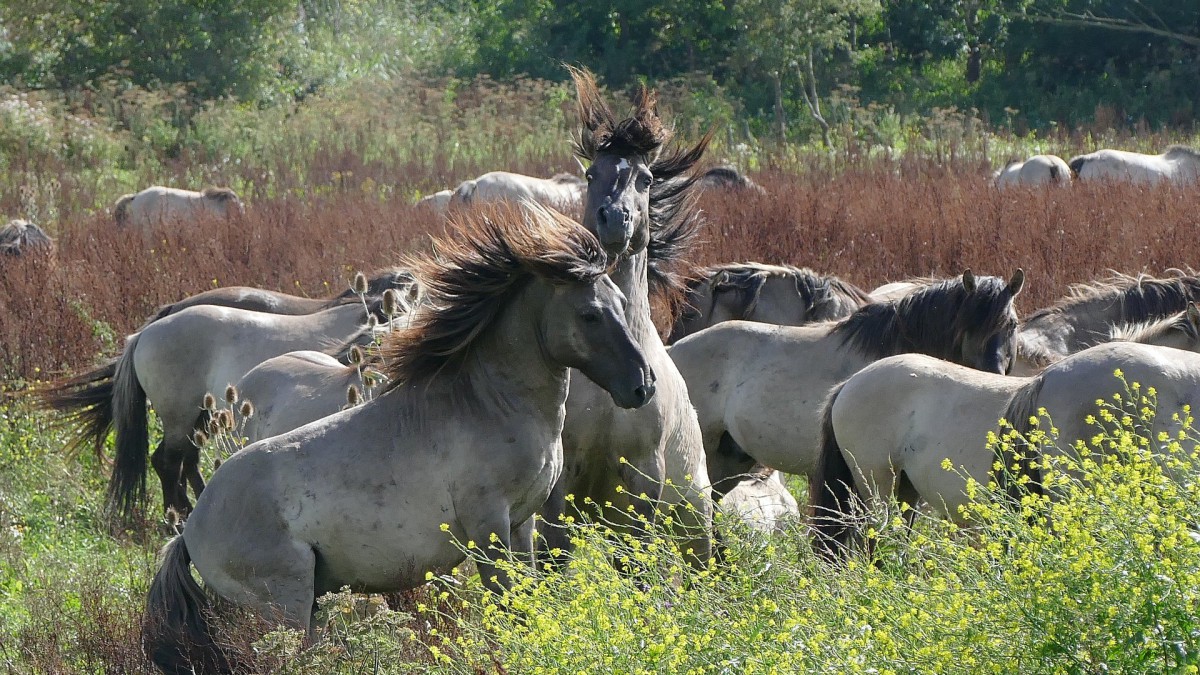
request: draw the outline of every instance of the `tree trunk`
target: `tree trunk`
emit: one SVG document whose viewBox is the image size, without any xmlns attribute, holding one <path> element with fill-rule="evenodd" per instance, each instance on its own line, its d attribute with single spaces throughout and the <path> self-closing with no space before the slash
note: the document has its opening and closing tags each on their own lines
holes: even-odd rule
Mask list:
<svg viewBox="0 0 1200 675">
<path fill-rule="evenodd" d="M 802 85 L 801 89 L 807 106 L 813 119 L 818 123 L 822 130 L 822 139 L 826 148 L 831 148 L 830 126 L 823 116 L 821 111 L 815 75 L 813 50 L 810 48 L 807 53 L 807 58 L 803 66 L 797 65 L 798 74 Z"/>
<path fill-rule="evenodd" d="M 777 129 L 780 141 L 786 141 L 786 121 L 782 90 L 782 79 L 780 71 L 772 71 L 775 97 L 775 115 L 777 123 Z"/>
</svg>

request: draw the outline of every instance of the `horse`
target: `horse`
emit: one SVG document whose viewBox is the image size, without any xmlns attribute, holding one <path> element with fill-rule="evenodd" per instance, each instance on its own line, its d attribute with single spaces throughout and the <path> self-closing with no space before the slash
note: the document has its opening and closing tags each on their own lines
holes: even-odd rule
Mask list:
<svg viewBox="0 0 1200 675">
<path fill-rule="evenodd" d="M 1016 186 L 1033 186 L 1054 185 L 1069 187 L 1072 183 L 1074 172 L 1063 159 L 1055 155 L 1040 154 L 1023 161 L 1014 160 L 992 174 L 993 185 L 1000 189 Z"/>
<path fill-rule="evenodd" d="M 968 270 L 958 277 L 926 285 L 896 301 L 867 304 L 841 321 L 795 327 L 736 321 L 719 324 L 679 341 L 670 348 L 670 355 L 685 379 L 700 421 L 710 476 L 715 480 L 745 472 L 754 461 L 790 473 L 810 475 L 817 469 L 820 427 L 819 408 L 830 388 L 876 360 L 899 353 L 921 352 L 1001 375 L 1009 369 L 1016 346 L 1017 317 L 1012 303 L 1024 283 L 1024 273 L 1018 269 L 1010 281 L 988 276 L 977 277 Z"/>
<path fill-rule="evenodd" d="M 713 484 L 713 493 L 717 501 L 717 509 L 727 517 L 744 524 L 752 530 L 764 534 L 782 533 L 790 521 L 799 520 L 800 511 L 796 500 L 784 483 L 780 472 L 758 465 L 746 474 L 727 478 Z"/>
<path fill-rule="evenodd" d="M 65 423 L 77 428 L 71 445 L 90 444 L 100 455 L 110 428 L 116 427 L 115 455 L 108 495 L 110 511 L 127 521 L 145 507 L 149 434 L 145 401 L 151 401 L 163 426 L 163 438 L 150 460 L 162 484 L 164 509 L 185 518 L 191 510 L 187 486 L 199 497 L 205 486 L 199 470 L 199 451 L 193 440 L 194 430 L 204 427 L 209 411 L 202 405 L 207 394 L 222 392 L 264 359 L 297 350 L 326 347 L 340 350 L 347 343 L 366 334 L 368 313 L 361 304 L 347 304 L 306 315 L 278 315 L 210 305 L 196 305 L 151 323 L 127 338 L 121 354 L 95 369 L 46 386 L 39 391 L 44 406 L 65 413 Z"/>
<path fill-rule="evenodd" d="M 1200 179 L 1200 151 L 1186 146 L 1172 145 L 1160 155 L 1152 155 L 1118 150 L 1104 149 L 1072 158 L 1067 164 L 1082 182 L 1115 180 L 1145 185 L 1168 182 L 1178 185 L 1191 185 Z"/>
<path fill-rule="evenodd" d="M 707 170 L 699 177 L 698 182 L 702 189 L 720 189 L 737 193 L 746 192 L 751 192 L 761 195 L 767 195 L 766 190 L 731 165 L 721 165 Z"/>
<path fill-rule="evenodd" d="M 35 224 L 23 219 L 12 219 L 0 231 L 0 254 L 18 256 L 27 251 L 40 250 L 53 253 L 55 246 L 53 240 L 45 231 Z"/>
<path fill-rule="evenodd" d="M 550 178 L 541 178 L 503 171 L 493 171 L 482 175 L 475 179 L 462 182 L 455 188 L 448 202 L 448 208 L 463 207 L 481 203 L 503 200 L 517 202 L 524 200 L 542 204 L 563 211 L 570 211 L 577 208 L 582 199 L 586 183 L 575 175 L 564 173 L 557 174 Z"/>
<path fill-rule="evenodd" d="M 1018 358 L 1013 370 L 1015 375 L 1031 375 L 1053 362 L 1075 352 L 1111 339 L 1112 327 L 1156 320 L 1184 311 L 1191 303 L 1200 299 L 1200 278 L 1180 272 L 1171 277 L 1158 278 L 1143 274 L 1132 276 L 1116 273 L 1105 279 L 1071 286 L 1068 294 L 1049 307 L 1038 310 L 1025 318 L 1018 333 Z"/>
<path fill-rule="evenodd" d="M 700 269 L 694 278 L 688 281 L 684 307 L 669 334 L 668 344 L 722 321 L 745 320 L 784 325 L 801 325 L 812 322 L 843 318 L 868 301 L 868 295 L 856 286 L 832 276 L 822 276 L 806 268 L 749 262 L 723 264 Z"/>
<path fill-rule="evenodd" d="M 607 521 L 634 534 L 644 534 L 642 519 L 654 523 L 657 504 L 671 512 L 681 551 L 694 563 L 704 564 L 711 554 L 712 501 L 699 428 L 685 382 L 669 357 L 651 315 L 651 296 L 668 302 L 681 294 L 682 282 L 671 267 L 685 251 L 699 228 L 692 171 L 712 139 L 711 131 L 691 147 L 666 147 L 672 135 L 657 113 L 656 96 L 644 87 L 637 89 L 631 114 L 623 120 L 606 104 L 590 72 L 569 67 L 577 94 L 580 129 L 574 141 L 576 155 L 589 163 L 582 225 L 597 236 L 615 264 L 609 275 L 626 296 L 625 318 L 658 378 L 658 394 L 650 404 L 633 411 L 612 406 L 603 390 L 584 378 L 572 377 L 563 437 L 565 470 L 541 514 L 547 524 L 555 525 L 568 508 L 567 496 L 574 495 L 574 508 L 581 508 L 589 498 Z M 542 543 L 548 550 L 570 551 L 569 535 L 562 527 L 547 527 Z"/>
<path fill-rule="evenodd" d="M 843 556 L 854 531 L 851 514 L 857 502 L 894 497 L 913 506 L 923 499 L 941 516 L 961 522 L 960 508 L 968 503 L 966 479 L 987 485 L 998 457 L 986 447 L 987 436 L 1003 418 L 1024 435 L 1031 429 L 1029 418 L 1045 407 L 1058 431 L 1057 445 L 1047 450 L 1053 453 L 1070 448 L 1075 441 L 1091 439 L 1098 431 L 1085 420 L 1097 412 L 1095 400 L 1126 392 L 1114 373 L 1119 368 L 1127 382 L 1157 389 L 1159 411 L 1178 410 L 1183 404 L 1200 405 L 1200 354 L 1130 342 L 1112 342 L 1094 346 L 1063 359 L 1033 378 L 1014 378 L 982 372 L 919 354 L 905 354 L 877 361 L 832 390 L 821 412 L 822 440 L 818 467 L 810 482 L 809 505 L 816 549 L 828 558 Z M 1170 414 L 1160 413 L 1146 438 L 1154 439 L 1172 423 Z M 947 460 L 954 470 L 944 468 Z"/>
<path fill-rule="evenodd" d="M 147 323 L 156 321 L 193 306 L 202 305 L 222 306 L 281 315 L 297 315 L 310 314 L 344 304 L 361 303 L 360 294 L 352 287 L 339 294 L 323 298 L 307 298 L 254 287 L 234 286 L 212 289 L 195 294 L 177 302 L 160 307 Z M 366 298 L 369 304 L 376 304 L 386 290 L 394 288 L 409 304 L 419 293 L 419 288 L 410 272 L 401 268 L 392 268 L 380 272 L 368 279 L 361 295 Z M 387 317 L 378 316 L 381 320 Z"/>
<path fill-rule="evenodd" d="M 606 274 L 609 258 L 595 237 L 565 217 L 537 208 L 524 218 L 514 208 L 438 242 L 436 255 L 409 261 L 432 298 L 418 309 L 410 328 L 391 333 L 383 353 L 390 387 L 374 400 L 253 445 L 233 455 L 215 472 L 183 532 L 168 544 L 148 594 L 142 640 L 149 657 L 166 672 L 230 670 L 233 664 L 215 648 L 205 592 L 303 630 L 311 630 L 316 597 L 347 585 L 359 592 L 391 592 L 425 584 L 427 573 L 450 569 L 465 558 L 462 546 L 481 548 L 489 558 L 478 562 L 483 586 L 498 592 L 508 586 L 507 576 L 492 563 L 509 547 L 513 525 L 526 521 L 545 500 L 563 465 L 562 431 L 572 367 L 581 371 L 621 408 L 637 408 L 654 399 L 655 375 L 625 319 L 626 298 Z M 207 589 L 191 578 L 193 564 Z"/>
<path fill-rule="evenodd" d="M 166 224 L 174 225 L 192 223 L 201 218 L 230 218 L 243 215 L 245 211 L 243 203 L 234 191 L 228 188 L 209 187 L 200 192 L 153 185 L 139 192 L 125 195 L 118 199 L 113 208 L 114 219 L 118 226 L 138 228 L 146 236 L 156 227 Z"/>
</svg>

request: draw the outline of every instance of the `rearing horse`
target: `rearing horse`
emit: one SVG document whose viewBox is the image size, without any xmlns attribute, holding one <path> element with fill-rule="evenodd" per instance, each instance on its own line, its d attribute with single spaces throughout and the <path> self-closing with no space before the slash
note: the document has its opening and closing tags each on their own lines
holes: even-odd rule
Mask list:
<svg viewBox="0 0 1200 675">
<path fill-rule="evenodd" d="M 636 93 L 632 115 L 622 120 L 604 103 L 591 73 L 569 67 L 577 91 L 581 130 L 574 143 L 577 156 L 590 162 L 582 225 L 595 234 L 615 264 L 609 275 L 627 297 L 626 319 L 657 378 L 657 396 L 637 411 L 618 408 L 605 391 L 582 376 L 572 377 L 563 437 L 565 468 L 542 514 L 552 525 L 566 508 L 566 495 L 574 495 L 578 506 L 589 496 L 596 504 L 612 504 L 605 516 L 618 523 L 630 510 L 652 522 L 655 505 L 640 495 L 693 508 L 680 508 L 673 519 L 680 524 L 681 550 L 691 549 L 696 560 L 706 561 L 710 552 L 712 506 L 700 428 L 683 379 L 669 357 L 651 318 L 651 295 L 661 298 L 677 297 L 683 283 L 667 269 L 694 237 L 698 214 L 693 196 L 696 178 L 689 173 L 706 150 L 711 133 L 691 148 L 676 147 L 662 152 L 671 135 L 658 116 L 655 95 L 643 87 Z M 563 529 L 550 526 L 545 533 L 547 546 L 567 550 L 570 544 Z M 664 491 L 667 479 L 673 486 Z"/>
</svg>

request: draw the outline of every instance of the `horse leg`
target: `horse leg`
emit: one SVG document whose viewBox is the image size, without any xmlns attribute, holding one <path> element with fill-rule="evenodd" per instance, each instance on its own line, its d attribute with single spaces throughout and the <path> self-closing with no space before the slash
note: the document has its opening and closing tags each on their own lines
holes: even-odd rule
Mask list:
<svg viewBox="0 0 1200 675">
<path fill-rule="evenodd" d="M 200 449 L 194 446 L 185 449 L 182 464 L 182 478 L 191 488 L 198 500 L 205 486 L 205 482 L 199 469 Z M 186 496 L 186 489 L 183 494 Z"/>
<path fill-rule="evenodd" d="M 570 547 L 570 539 L 565 522 L 561 519 L 566 515 L 566 496 L 568 488 L 565 477 L 559 477 L 541 511 L 542 526 L 538 526 L 538 547 L 540 552 L 545 553 L 547 561 L 556 568 L 565 564 Z"/>
<path fill-rule="evenodd" d="M 484 514 L 479 514 L 463 524 L 469 540 L 482 547 L 485 558 L 476 560 L 483 586 L 500 596 L 511 587 L 512 582 L 504 567 L 496 563 L 502 559 L 510 557 L 512 524 L 509 509 L 505 506 Z M 484 499 L 480 505 L 488 504 L 494 506 L 497 502 Z"/>
<path fill-rule="evenodd" d="M 151 458 L 151 464 L 159 478 L 162 488 L 164 512 L 175 511 L 178 516 L 185 517 L 190 510 L 190 506 L 187 502 L 184 484 L 181 474 L 181 464 L 173 459 L 173 454 L 165 439 L 159 443 Z"/>
<path fill-rule="evenodd" d="M 531 567 L 536 567 L 536 560 L 534 542 L 534 518 L 533 515 L 520 524 L 513 527 L 510 533 L 512 550 L 515 559 L 521 560 L 525 564 Z"/>
</svg>

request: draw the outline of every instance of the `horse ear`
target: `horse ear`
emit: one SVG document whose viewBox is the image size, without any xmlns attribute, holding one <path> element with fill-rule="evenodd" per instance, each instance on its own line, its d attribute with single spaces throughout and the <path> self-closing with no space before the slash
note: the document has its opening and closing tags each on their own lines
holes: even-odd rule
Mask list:
<svg viewBox="0 0 1200 675">
<path fill-rule="evenodd" d="M 975 277 L 969 268 L 962 273 L 962 280 L 964 287 L 968 293 L 974 293 L 977 287 L 976 281 Z"/>
<path fill-rule="evenodd" d="M 709 279 L 710 292 L 715 291 L 728 284 L 729 282 L 729 273 L 727 270 L 723 270 L 712 276 Z"/>
<path fill-rule="evenodd" d="M 1186 316 L 1188 321 L 1192 327 L 1195 334 L 1200 335 L 1200 306 L 1195 302 L 1191 302 L 1186 309 Z"/>
<path fill-rule="evenodd" d="M 1025 274 L 1022 268 L 1017 268 L 1013 276 L 1008 285 L 1009 294 L 1014 297 L 1018 295 L 1022 288 L 1025 280 Z"/>
</svg>

